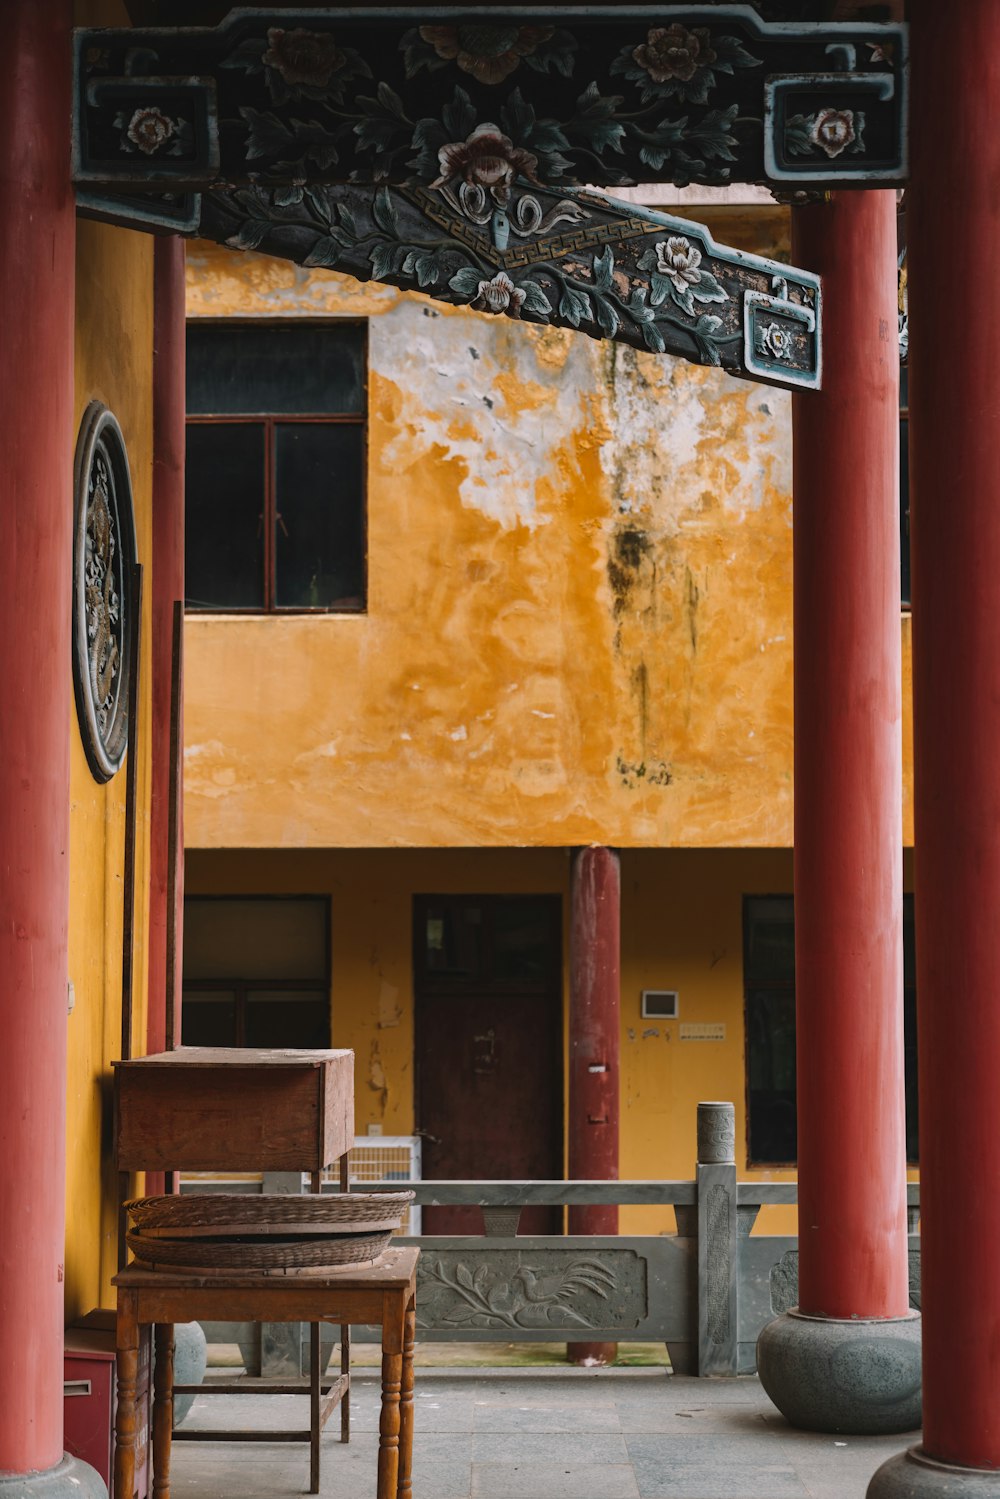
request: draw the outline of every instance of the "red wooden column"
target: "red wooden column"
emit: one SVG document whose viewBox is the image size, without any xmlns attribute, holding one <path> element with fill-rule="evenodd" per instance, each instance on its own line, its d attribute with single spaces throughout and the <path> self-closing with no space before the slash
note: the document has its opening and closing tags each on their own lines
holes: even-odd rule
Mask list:
<svg viewBox="0 0 1000 1499">
<path fill-rule="evenodd" d="M 104 1493 L 93 1469 L 63 1459 L 63 1320 L 68 907 L 69 757 L 72 706 L 71 631 L 74 290 L 75 215 L 69 177 L 71 0 L 12 0 L 4 9 L 4 44 L 0 52 L 0 257 L 0 451 L 0 633 L 5 643 L 4 687 L 0 697 L 0 1350 L 0 1495 Z"/>
<path fill-rule="evenodd" d="M 180 1038 L 167 1035 L 167 997 L 173 962 L 174 1002 L 179 1003 L 179 965 L 183 911 L 183 845 L 180 776 L 176 788 L 171 784 L 171 739 L 174 611 L 175 601 L 184 599 L 185 327 L 185 243 L 177 236 L 157 238 L 154 250 L 154 304 L 153 427 L 154 431 L 152 573 L 152 714 L 149 951 L 147 1051 L 161 1052 Z M 147 1173 L 146 1190 L 151 1193 L 164 1191 L 163 1173 Z M 178 714 L 178 745 L 182 744 L 182 716 Z M 177 828 L 171 847 L 171 826 Z M 174 952 L 168 950 L 172 933 Z"/>
<path fill-rule="evenodd" d="M 1000 631 L 995 600 L 1000 563 L 1000 376 L 996 347 L 1000 300 L 996 266 L 1000 235 L 1000 138 L 995 127 L 1000 84 L 1000 9 L 994 0 L 970 0 L 950 15 L 929 0 L 915 0 L 911 7 L 913 105 L 911 109 L 912 186 L 908 192 L 914 705 L 916 894 L 924 1391 L 923 1447 L 882 1467 L 868 1490 L 873 1495 L 1000 1494 L 1000 1254 L 1000 943 L 996 924 L 1000 903 Z M 941 278 L 936 252 L 946 242 L 962 279 Z M 964 304 L 954 296 L 959 285 L 970 289 Z"/>
<path fill-rule="evenodd" d="M 898 479 L 898 360 L 895 194 L 884 190 L 833 193 L 831 200 L 793 210 L 793 259 L 823 276 L 823 389 L 793 396 L 794 512 L 795 905 L 799 1224 L 799 1308 L 764 1330 L 758 1348 L 758 1365 L 766 1391 L 792 1423 L 813 1429 L 864 1432 L 909 1430 L 920 1423 L 919 1320 L 908 1308 L 902 984 L 901 668 Z"/>
<path fill-rule="evenodd" d="M 573 851 L 570 884 L 570 960 L 568 1177 L 572 1180 L 617 1180 L 619 1172 L 620 972 L 620 860 L 615 850 L 591 845 Z M 618 1231 L 618 1207 L 613 1205 L 569 1208 L 568 1231 L 575 1234 L 616 1235 Z M 607 1363 L 615 1357 L 617 1344 L 593 1342 L 569 1344 L 568 1355 L 576 1363 Z"/>
</svg>

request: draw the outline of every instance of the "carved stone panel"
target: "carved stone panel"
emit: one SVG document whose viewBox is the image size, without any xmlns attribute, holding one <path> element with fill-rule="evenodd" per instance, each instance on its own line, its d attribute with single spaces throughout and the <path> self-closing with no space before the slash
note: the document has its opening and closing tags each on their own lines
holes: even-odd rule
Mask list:
<svg viewBox="0 0 1000 1499">
<path fill-rule="evenodd" d="M 785 1251 L 772 1267 L 770 1273 L 770 1299 L 771 1309 L 775 1316 L 781 1315 L 789 1311 L 798 1304 L 798 1249 Z"/>
<path fill-rule="evenodd" d="M 466 1247 L 424 1248 L 418 1268 L 417 1329 L 466 1331 L 469 1336 L 506 1329 L 512 1334 L 549 1330 L 554 1337 L 583 1329 L 634 1331 L 646 1319 L 648 1308 L 647 1267 L 644 1257 L 630 1250 L 590 1249 L 580 1242 L 567 1249 L 536 1246 L 489 1248 L 489 1241 L 470 1239 Z"/>
<path fill-rule="evenodd" d="M 796 1248 L 785 1251 L 772 1266 L 770 1272 L 770 1303 L 772 1312 L 777 1316 L 789 1311 L 798 1304 L 799 1253 Z M 916 1311 L 921 1309 L 921 1254 L 918 1236 L 911 1236 L 908 1249 L 909 1306 Z"/>
<path fill-rule="evenodd" d="M 137 559 L 132 494 L 128 462 L 121 430 L 113 414 L 97 400 L 86 409 L 78 438 L 75 463 L 74 576 L 73 585 L 73 676 L 80 731 L 91 772 L 99 782 L 111 780 L 124 760 L 128 741 L 130 710 L 128 698 L 131 622 L 131 566 Z"/>
</svg>

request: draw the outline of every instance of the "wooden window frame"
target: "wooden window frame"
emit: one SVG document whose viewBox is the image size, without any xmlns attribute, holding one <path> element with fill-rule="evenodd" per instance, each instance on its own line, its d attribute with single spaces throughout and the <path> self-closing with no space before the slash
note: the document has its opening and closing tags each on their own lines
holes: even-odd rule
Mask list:
<svg viewBox="0 0 1000 1499">
<path fill-rule="evenodd" d="M 327 1040 L 324 1044 L 329 1047 L 332 1030 L 329 987 L 325 991 L 321 982 L 302 980 L 233 980 L 215 979 L 203 981 L 192 980 L 184 984 L 182 995 L 182 1027 L 186 993 L 191 991 L 199 993 L 217 993 L 234 996 L 235 1002 L 235 1038 L 231 1044 L 238 1048 L 246 1047 L 246 1023 L 248 998 L 252 993 L 280 991 L 288 993 L 299 992 L 309 994 L 325 993 L 327 1004 Z M 196 1005 L 198 1001 L 191 1001 L 192 1005 Z"/>
<path fill-rule="evenodd" d="M 185 601 L 185 610 L 197 615 L 282 616 L 313 615 L 359 615 L 367 612 L 368 586 L 368 494 L 369 438 L 368 323 L 366 319 L 274 319 L 197 318 L 198 326 L 228 327 L 265 324 L 268 328 L 311 327 L 352 327 L 363 328 L 361 409 L 358 414 L 298 413 L 208 413 L 186 414 L 186 426 L 243 425 L 264 428 L 264 509 L 258 523 L 263 526 L 264 551 L 263 560 L 264 601 L 262 606 L 206 606 Z M 278 523 L 275 427 L 287 424 L 362 427 L 361 533 L 362 594 L 358 598 L 343 601 L 331 606 L 281 605 L 276 602 L 276 527 Z"/>
</svg>

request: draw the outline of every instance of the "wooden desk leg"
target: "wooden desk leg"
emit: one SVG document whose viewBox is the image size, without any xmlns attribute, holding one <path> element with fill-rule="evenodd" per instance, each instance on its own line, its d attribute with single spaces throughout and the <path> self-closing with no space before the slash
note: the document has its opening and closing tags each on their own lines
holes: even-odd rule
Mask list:
<svg viewBox="0 0 1000 1499">
<path fill-rule="evenodd" d="M 310 1323 L 310 1494 L 318 1494 L 320 1490 L 320 1455 L 321 1363 L 321 1323 Z"/>
<path fill-rule="evenodd" d="M 412 1457 L 414 1418 L 414 1381 L 413 1362 L 415 1335 L 415 1301 L 411 1298 L 405 1313 L 401 1384 L 399 1454 L 399 1468 L 397 1490 L 397 1499 L 412 1499 Z"/>
<path fill-rule="evenodd" d="M 396 1499 L 399 1473 L 400 1393 L 402 1370 L 402 1308 L 396 1295 L 386 1294 L 384 1298 L 382 1337 L 382 1398 L 378 1463 L 377 1499 Z"/>
<path fill-rule="evenodd" d="M 340 1407 L 341 1423 L 341 1443 L 348 1443 L 350 1439 L 350 1407 L 351 1393 L 349 1380 L 350 1372 L 351 1344 L 351 1329 L 349 1324 L 343 1324 L 341 1328 L 341 1341 L 340 1358 L 341 1376 L 348 1381 L 341 1399 Z"/>
<path fill-rule="evenodd" d="M 136 1445 L 138 1418 L 136 1397 L 138 1362 L 137 1298 L 134 1293 L 118 1289 L 116 1334 L 117 1410 L 115 1427 L 116 1435 L 113 1499 L 132 1499 L 134 1490 Z"/>
<path fill-rule="evenodd" d="M 153 1499 L 170 1499 L 170 1466 L 173 1424 L 174 1345 L 174 1328 L 172 1324 L 155 1324 L 154 1406 L 153 1417 Z"/>
</svg>

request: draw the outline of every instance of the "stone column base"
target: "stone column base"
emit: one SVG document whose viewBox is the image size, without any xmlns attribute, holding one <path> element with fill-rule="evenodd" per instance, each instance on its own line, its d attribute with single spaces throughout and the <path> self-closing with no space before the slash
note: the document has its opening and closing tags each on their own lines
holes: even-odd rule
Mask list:
<svg viewBox="0 0 1000 1499">
<path fill-rule="evenodd" d="M 64 1454 L 63 1460 L 52 1469 L 24 1474 L 0 1473 L 0 1499 L 108 1499 L 108 1490 L 96 1470 L 80 1459 Z"/>
<path fill-rule="evenodd" d="M 828 1319 L 809 1316 L 794 1309 L 764 1327 L 757 1341 L 757 1369 L 764 1391 L 791 1424 L 807 1430 L 861 1435 L 898 1433 L 916 1430 L 921 1424 L 921 1319 L 917 1311 L 899 1319 Z"/>
<path fill-rule="evenodd" d="M 876 1471 L 867 1488 L 867 1499 L 1000 1499 L 1000 1471 L 961 1467 L 938 1462 L 926 1454 L 921 1447 L 916 1446 L 891 1458 Z"/>
</svg>

